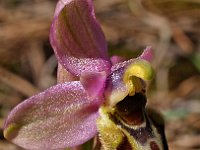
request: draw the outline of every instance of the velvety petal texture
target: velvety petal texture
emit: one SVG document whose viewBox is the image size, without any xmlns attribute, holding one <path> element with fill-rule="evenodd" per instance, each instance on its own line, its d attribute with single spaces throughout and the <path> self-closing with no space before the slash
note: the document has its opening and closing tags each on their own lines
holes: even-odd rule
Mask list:
<svg viewBox="0 0 200 150">
<path fill-rule="evenodd" d="M 145 60 L 149 62 L 151 62 L 151 61 L 153 58 L 153 51 L 151 47 L 149 46 L 147 47 L 143 50 L 143 53 L 139 56 L 135 58 L 125 61 L 121 62 L 120 60 L 118 63 L 113 64 L 113 66 L 111 68 L 111 72 L 113 72 L 119 69 L 120 68 L 124 67 L 132 63 L 137 60 L 141 59 Z"/>
<path fill-rule="evenodd" d="M 119 56 L 112 56 L 110 59 L 112 63 L 112 65 L 114 65 L 121 62 L 125 61 L 125 59 L 123 57 Z"/>
<path fill-rule="evenodd" d="M 107 78 L 106 73 L 107 72 L 83 72 L 85 73 L 81 74 L 80 81 L 86 91 L 91 98 L 100 97 L 102 96 L 104 91 L 106 79 Z"/>
<path fill-rule="evenodd" d="M 108 76 L 107 80 L 107 84 L 106 88 L 107 87 L 105 91 L 106 101 L 107 105 L 112 106 L 113 106 L 117 103 L 125 98 L 129 93 L 128 87 L 127 89 L 125 82 L 124 84 L 123 80 L 123 76 L 125 69 L 125 67 L 122 67 L 114 71 L 109 75 L 111 76 Z"/>
<path fill-rule="evenodd" d="M 95 17 L 94 13 L 94 9 L 92 4 L 92 0 L 63 0 L 58 3 L 55 13 L 55 15 L 50 34 L 50 41 L 53 48 L 57 57 L 59 62 L 69 71 L 73 74 L 79 76 L 82 72 L 86 71 L 90 71 L 97 72 L 105 71 L 109 73 L 111 67 L 111 63 L 107 55 L 107 47 L 104 35 Z"/>
<path fill-rule="evenodd" d="M 4 126 L 4 136 L 11 141 L 16 144 L 24 148 L 29 149 L 37 149 L 41 150 L 58 149 L 68 147 L 72 147 L 81 144 L 85 142 L 91 138 L 96 134 L 96 120 L 98 116 L 98 110 L 101 99 L 97 98 L 92 100 L 87 94 L 83 87 L 79 81 L 75 81 L 56 85 L 39 94 L 32 97 L 26 100 L 13 109 L 8 116 Z"/>
<path fill-rule="evenodd" d="M 142 54 L 137 58 L 142 59 L 143 59 L 150 62 L 151 60 L 152 62 L 153 56 L 153 52 L 151 47 L 149 46 L 145 48 Z"/>
</svg>

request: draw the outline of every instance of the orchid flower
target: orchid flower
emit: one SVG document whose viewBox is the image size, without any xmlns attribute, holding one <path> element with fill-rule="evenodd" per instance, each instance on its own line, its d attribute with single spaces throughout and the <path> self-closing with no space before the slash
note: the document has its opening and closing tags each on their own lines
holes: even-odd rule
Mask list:
<svg viewBox="0 0 200 150">
<path fill-rule="evenodd" d="M 145 81 L 151 79 L 153 75 L 153 71 L 149 62 L 152 57 L 151 47 L 147 47 L 139 57 L 126 61 L 122 61 L 121 57 L 113 57 L 110 59 L 107 52 L 107 47 L 104 35 L 95 17 L 92 0 L 60 0 L 57 4 L 53 21 L 50 32 L 50 41 L 53 48 L 59 64 L 58 71 L 58 84 L 53 86 L 42 92 L 27 99 L 18 105 L 10 112 L 5 121 L 4 128 L 4 134 L 5 138 L 26 149 L 60 149 L 68 147 L 73 147 L 82 144 L 92 138 L 97 134 L 97 121 L 99 117 L 99 111 L 101 107 L 107 106 L 113 108 L 128 95 L 133 95 L 145 89 Z"/>
</svg>

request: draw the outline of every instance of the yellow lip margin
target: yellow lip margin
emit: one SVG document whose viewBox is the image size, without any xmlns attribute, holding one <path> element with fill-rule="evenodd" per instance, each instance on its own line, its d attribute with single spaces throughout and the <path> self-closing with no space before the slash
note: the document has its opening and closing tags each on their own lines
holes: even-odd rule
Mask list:
<svg viewBox="0 0 200 150">
<path fill-rule="evenodd" d="M 141 91 L 143 87 L 142 82 L 139 80 L 145 80 L 147 81 L 152 79 L 154 75 L 154 71 L 151 65 L 148 61 L 142 59 L 138 59 L 133 63 L 128 66 L 124 74 L 123 79 L 124 83 L 125 83 L 129 90 L 129 95 L 132 96 L 136 93 L 135 92 Z"/>
</svg>

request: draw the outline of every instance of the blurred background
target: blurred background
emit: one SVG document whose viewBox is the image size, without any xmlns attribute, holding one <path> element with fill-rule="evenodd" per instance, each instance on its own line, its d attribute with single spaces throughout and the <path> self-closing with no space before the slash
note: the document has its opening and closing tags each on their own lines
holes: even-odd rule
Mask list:
<svg viewBox="0 0 200 150">
<path fill-rule="evenodd" d="M 170 150 L 194 150 L 200 149 L 200 0 L 94 0 L 96 15 L 101 25 L 107 39 L 110 55 L 119 55 L 126 58 L 130 58 L 138 56 L 146 46 L 153 46 L 155 58 L 152 63 L 156 71 L 155 77 L 149 86 L 148 95 L 148 103 L 149 107 L 155 108 L 163 114 L 166 122 L 166 134 L 169 144 Z M 4 119 L 12 108 L 29 96 L 39 92 L 56 83 L 56 76 L 57 62 L 48 40 L 49 30 L 53 16 L 56 0 L 0 0 L 0 150 L 20 150 L 22 149 L 6 141 L 3 137 L 2 129 Z"/>
</svg>

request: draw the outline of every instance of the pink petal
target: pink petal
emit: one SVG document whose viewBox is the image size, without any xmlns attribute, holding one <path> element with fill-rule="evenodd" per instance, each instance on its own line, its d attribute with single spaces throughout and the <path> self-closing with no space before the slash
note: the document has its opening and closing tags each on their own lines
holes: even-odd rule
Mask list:
<svg viewBox="0 0 200 150">
<path fill-rule="evenodd" d="M 123 76 L 124 70 L 125 68 L 123 67 L 119 69 L 114 71 L 115 72 L 112 72 L 110 76 L 109 76 L 107 80 L 107 84 L 105 92 L 106 100 L 108 101 L 106 101 L 109 106 L 113 106 L 117 103 L 122 100 L 127 96 L 129 91 L 128 90 L 128 89 L 123 81 Z"/>
<path fill-rule="evenodd" d="M 113 65 L 111 69 L 111 72 L 115 72 L 114 71 L 119 69 L 120 68 L 124 67 L 132 63 L 135 63 L 133 62 L 139 59 L 142 59 L 150 62 L 151 60 L 152 62 L 153 56 L 153 51 L 151 47 L 149 46 L 147 47 L 146 47 L 141 55 L 136 58 L 131 59 L 126 61 L 121 62 L 121 61 Z"/>
<path fill-rule="evenodd" d="M 105 86 L 105 82 L 107 77 L 105 72 L 86 72 L 82 74 L 81 73 L 80 81 L 84 88 L 87 92 L 90 97 L 93 98 L 97 97 L 103 94 Z"/>
<path fill-rule="evenodd" d="M 110 59 L 112 63 L 112 65 L 114 65 L 121 62 L 125 61 L 125 59 L 123 57 L 119 56 L 112 56 Z"/>
<path fill-rule="evenodd" d="M 149 46 L 145 48 L 143 52 L 139 57 L 139 59 L 143 59 L 149 61 L 149 62 L 152 61 L 153 57 L 153 51 L 151 47 Z"/>
<path fill-rule="evenodd" d="M 82 144 L 91 138 L 96 134 L 96 125 L 95 123 L 98 116 L 99 99 L 93 100 L 89 99 L 83 87 L 79 81 L 75 81 L 73 82 L 68 82 L 54 86 L 41 93 L 30 98 L 20 104 L 11 111 L 6 120 L 4 127 L 4 135 L 7 139 L 20 146 L 27 149 L 58 149 L 67 147 L 71 147 Z"/>
<path fill-rule="evenodd" d="M 54 16 L 58 16 L 60 12 L 65 6 L 65 5 L 69 4 L 72 0 L 58 0 L 55 11 Z"/>
<path fill-rule="evenodd" d="M 63 0 L 58 3 L 55 13 L 54 21 L 53 21 L 50 33 L 50 40 L 51 44 L 60 63 L 69 71 L 73 74 L 79 76 L 82 72 L 87 71 L 92 71 L 99 72 L 103 71 L 110 72 L 110 62 L 108 58 L 107 51 L 107 47 L 104 35 L 95 17 L 94 13 L 94 9 L 91 0 Z"/>
</svg>

